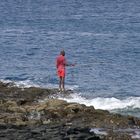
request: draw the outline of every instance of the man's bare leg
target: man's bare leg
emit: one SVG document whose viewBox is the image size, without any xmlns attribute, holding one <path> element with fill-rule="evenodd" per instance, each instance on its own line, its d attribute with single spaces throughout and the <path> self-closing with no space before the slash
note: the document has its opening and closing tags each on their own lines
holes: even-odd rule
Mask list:
<svg viewBox="0 0 140 140">
<path fill-rule="evenodd" d="M 62 79 L 62 77 L 60 77 L 59 80 L 59 90 L 61 91 Z"/>
<path fill-rule="evenodd" d="M 65 89 L 65 77 L 62 77 L 62 91 L 66 90 Z"/>
</svg>

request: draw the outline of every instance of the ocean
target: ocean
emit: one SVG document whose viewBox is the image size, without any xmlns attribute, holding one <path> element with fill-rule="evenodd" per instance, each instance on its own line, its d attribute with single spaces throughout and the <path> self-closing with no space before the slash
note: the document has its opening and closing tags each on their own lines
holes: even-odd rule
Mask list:
<svg viewBox="0 0 140 140">
<path fill-rule="evenodd" d="M 84 104 L 88 106 L 93 106 L 97 109 L 104 109 L 116 113 L 120 113 L 124 115 L 132 115 L 140 117 L 140 1 L 138 0 L 68 0 L 1 0 L 0 5 L 0 80 L 4 82 L 13 82 L 19 86 L 26 87 L 35 86 L 45 88 L 58 88 L 58 78 L 56 74 L 56 70 L 55 61 L 61 50 L 64 49 L 66 53 L 66 58 L 68 63 L 76 63 L 75 67 L 67 67 L 66 84 L 66 89 L 70 89 L 75 92 L 69 97 L 58 97 L 69 102 L 76 102 Z"/>
</svg>

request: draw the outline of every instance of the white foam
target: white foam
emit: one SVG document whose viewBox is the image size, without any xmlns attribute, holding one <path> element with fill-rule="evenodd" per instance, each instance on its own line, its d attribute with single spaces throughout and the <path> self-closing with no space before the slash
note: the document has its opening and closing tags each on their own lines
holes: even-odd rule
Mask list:
<svg viewBox="0 0 140 140">
<path fill-rule="evenodd" d="M 9 83 L 13 81 L 9 80 L 0 79 L 0 82 L 5 83 Z"/>
<path fill-rule="evenodd" d="M 67 101 L 68 102 L 76 102 L 81 104 L 85 104 L 87 106 L 94 106 L 96 110 L 97 109 L 109 110 L 118 109 L 122 109 L 130 107 L 133 108 L 140 108 L 140 97 L 129 97 L 125 99 L 123 99 L 121 100 L 113 97 L 111 98 L 105 98 L 99 97 L 92 99 L 87 99 L 83 97 L 82 97 L 78 94 L 75 94 L 71 95 L 69 98 L 65 97 L 66 98 L 59 97 L 62 99 Z"/>
<path fill-rule="evenodd" d="M 54 88 L 58 88 L 58 84 L 53 84 L 49 83 L 45 84 L 37 84 L 33 82 L 30 80 L 19 81 L 7 80 L 0 79 L 1 82 L 6 83 L 12 83 L 16 86 L 22 88 L 36 87 L 47 88 L 53 89 Z M 78 88 L 78 85 L 66 85 L 66 90 L 69 89 L 70 90 L 74 90 Z"/>
<path fill-rule="evenodd" d="M 35 84 L 29 80 L 24 80 L 26 81 L 22 81 L 14 82 L 16 86 L 20 87 L 24 87 L 22 88 L 27 87 L 25 88 L 34 87 L 41 87 L 39 85 Z"/>
<path fill-rule="evenodd" d="M 107 132 L 106 131 L 99 128 L 93 128 L 89 131 L 92 132 L 93 132 L 98 135 L 107 135 Z"/>
<path fill-rule="evenodd" d="M 35 84 L 29 80 L 22 81 L 18 81 L 4 80 L 0 80 L 1 82 L 6 83 L 12 83 L 16 86 L 22 88 L 36 87 L 41 87 L 39 85 Z"/>
</svg>

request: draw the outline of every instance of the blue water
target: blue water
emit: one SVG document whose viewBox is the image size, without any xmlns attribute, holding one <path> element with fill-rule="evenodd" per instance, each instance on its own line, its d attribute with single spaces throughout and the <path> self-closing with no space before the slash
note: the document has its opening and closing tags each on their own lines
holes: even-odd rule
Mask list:
<svg viewBox="0 0 140 140">
<path fill-rule="evenodd" d="M 77 94 L 72 98 L 72 100 L 76 99 L 77 102 L 85 101 L 85 104 L 92 105 L 98 108 L 112 110 L 119 110 L 120 113 L 124 112 L 130 114 L 140 117 L 140 0 L 134 0 L 132 1 L 124 0 L 46 0 L 1 0 L 0 5 L 0 80 L 8 80 L 28 85 L 34 85 L 44 87 L 57 87 L 58 79 L 56 75 L 55 60 L 61 49 L 65 49 L 67 61 L 71 63 L 76 63 L 76 66 L 67 68 L 66 84 L 66 88 L 71 88 L 75 90 Z"/>
</svg>

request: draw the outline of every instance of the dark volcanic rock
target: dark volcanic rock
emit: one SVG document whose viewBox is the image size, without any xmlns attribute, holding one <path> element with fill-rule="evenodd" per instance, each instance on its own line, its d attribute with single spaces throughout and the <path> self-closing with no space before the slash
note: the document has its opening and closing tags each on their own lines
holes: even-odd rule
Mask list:
<svg viewBox="0 0 140 140">
<path fill-rule="evenodd" d="M 89 128 L 80 128 L 76 127 L 72 128 L 67 128 L 67 126 L 63 125 L 58 125 L 54 124 L 56 125 L 43 125 L 28 127 L 30 126 L 18 127 L 6 125 L 4 126 L 0 125 L 0 138 L 1 140 L 5 139 L 10 140 L 16 139 L 17 140 L 25 140 L 29 139 L 42 140 L 77 140 L 100 140 L 100 138 L 94 134 L 95 133 L 89 131 Z"/>
</svg>

